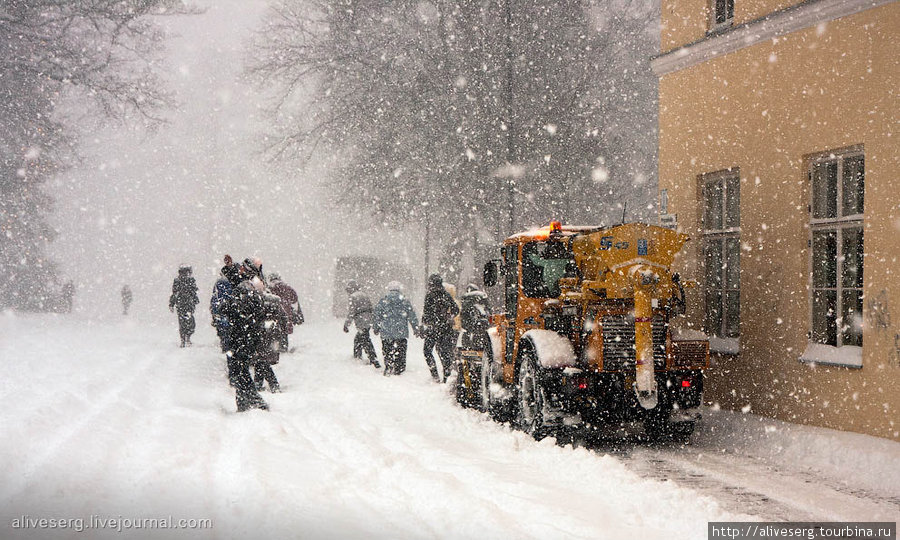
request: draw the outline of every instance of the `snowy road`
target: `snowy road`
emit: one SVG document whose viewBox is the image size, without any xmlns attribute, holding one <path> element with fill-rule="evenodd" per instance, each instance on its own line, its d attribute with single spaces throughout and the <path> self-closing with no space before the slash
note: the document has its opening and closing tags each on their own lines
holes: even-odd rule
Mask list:
<svg viewBox="0 0 900 540">
<path fill-rule="evenodd" d="M 538 443 L 475 412 L 458 408 L 445 387 L 431 383 L 417 340 L 411 342 L 408 374 L 391 379 L 349 357 L 352 337 L 341 333 L 339 321 L 300 326 L 291 341 L 299 349 L 275 367 L 285 393 L 265 396 L 273 410 L 237 414 L 211 328 L 200 323 L 193 349 L 177 349 L 175 323 L 156 326 L 128 322 L 88 323 L 61 316 L 4 316 L 0 316 L 0 357 L 4 372 L 0 385 L 0 538 L 122 538 L 111 529 L 77 530 L 23 528 L 29 519 L 166 518 L 211 520 L 212 529 L 128 530 L 128 537 L 151 538 L 666 538 L 706 538 L 706 521 L 759 519 L 900 520 L 900 495 L 892 478 L 863 477 L 861 485 L 840 483 L 831 469 L 825 475 L 734 450 L 719 437 L 700 434 L 690 448 L 654 447 L 628 441 L 612 446 L 562 447 L 549 440 Z M 860 450 L 877 449 L 880 459 L 900 457 L 900 444 L 867 438 Z M 724 412 L 709 423 L 723 433 L 729 425 Z"/>
</svg>

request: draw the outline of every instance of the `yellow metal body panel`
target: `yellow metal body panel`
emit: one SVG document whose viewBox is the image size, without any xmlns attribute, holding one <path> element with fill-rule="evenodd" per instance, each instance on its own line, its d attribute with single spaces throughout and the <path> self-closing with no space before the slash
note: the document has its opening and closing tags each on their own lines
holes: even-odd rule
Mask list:
<svg viewBox="0 0 900 540">
<path fill-rule="evenodd" d="M 595 305 L 602 300 L 617 300 L 626 302 L 632 310 L 639 306 L 633 304 L 636 294 L 641 297 L 640 313 L 636 313 L 636 343 L 640 364 L 653 369 L 651 323 L 652 315 L 669 302 L 677 287 L 673 281 L 669 267 L 689 236 L 661 227 L 638 223 L 632 223 L 609 228 L 565 227 L 551 233 L 550 227 L 513 235 L 504 241 L 505 246 L 515 245 L 518 282 L 518 295 L 515 321 L 511 321 L 504 317 L 496 321 L 501 338 L 501 348 L 499 356 L 502 360 L 504 381 L 509 385 L 515 381 L 515 361 L 521 336 L 528 330 L 542 327 L 541 318 L 547 298 L 530 298 L 523 293 L 522 248 L 527 243 L 553 241 L 570 242 L 579 276 L 559 279 L 561 301 L 582 306 L 581 313 L 586 315 L 588 304 Z M 590 333 L 585 348 L 588 364 L 598 370 L 603 370 L 603 350 L 602 331 Z M 513 355 L 506 356 L 507 341 L 506 336 L 510 324 L 514 324 Z M 622 312 L 623 305 L 595 312 L 599 315 Z M 600 320 L 594 320 L 600 330 Z"/>
</svg>

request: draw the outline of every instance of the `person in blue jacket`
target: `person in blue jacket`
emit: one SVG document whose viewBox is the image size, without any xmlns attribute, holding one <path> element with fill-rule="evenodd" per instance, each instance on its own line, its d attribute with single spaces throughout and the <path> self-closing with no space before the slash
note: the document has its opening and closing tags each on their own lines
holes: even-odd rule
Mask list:
<svg viewBox="0 0 900 540">
<path fill-rule="evenodd" d="M 220 277 L 215 283 L 212 296 L 210 302 L 210 312 L 212 316 L 212 324 L 215 328 L 219 338 L 222 352 L 228 351 L 230 347 L 228 338 L 230 329 L 229 322 L 224 309 L 225 305 L 234 294 L 234 288 L 239 281 L 238 276 L 238 267 L 232 263 L 230 257 L 226 255 L 226 264 L 221 268 Z"/>
<path fill-rule="evenodd" d="M 402 293 L 402 285 L 396 281 L 391 281 L 387 286 L 387 294 L 380 299 L 374 310 L 373 331 L 381 337 L 385 367 L 384 376 L 403 374 L 406 368 L 407 341 L 409 336 L 409 326 L 412 326 L 414 333 L 418 336 L 418 319 L 414 309 L 409 301 Z"/>
</svg>

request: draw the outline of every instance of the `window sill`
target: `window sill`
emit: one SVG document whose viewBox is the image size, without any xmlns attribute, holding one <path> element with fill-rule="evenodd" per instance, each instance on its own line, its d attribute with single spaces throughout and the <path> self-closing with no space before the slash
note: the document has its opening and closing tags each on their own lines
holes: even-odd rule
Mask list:
<svg viewBox="0 0 900 540">
<path fill-rule="evenodd" d="M 809 343 L 799 360 L 803 363 L 818 364 L 855 369 L 860 369 L 863 367 L 862 360 L 862 348 L 857 346 L 849 346 L 837 347 L 815 343 Z"/>
<path fill-rule="evenodd" d="M 738 355 L 740 352 L 740 338 L 721 338 L 713 336 L 709 336 L 710 352 L 725 355 Z"/>
<path fill-rule="evenodd" d="M 734 25 L 734 18 L 725 21 L 721 23 L 713 23 L 710 28 L 706 32 L 706 36 L 709 37 L 718 35 L 726 32 L 731 29 Z"/>
</svg>

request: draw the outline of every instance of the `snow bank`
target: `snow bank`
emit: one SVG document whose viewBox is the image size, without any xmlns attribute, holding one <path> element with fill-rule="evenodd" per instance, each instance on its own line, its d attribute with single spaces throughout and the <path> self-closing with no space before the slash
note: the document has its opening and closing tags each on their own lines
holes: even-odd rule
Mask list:
<svg viewBox="0 0 900 540">
<path fill-rule="evenodd" d="M 788 423 L 751 414 L 720 410 L 706 409 L 703 413 L 703 422 L 693 439 L 698 446 L 710 446 L 734 453 L 754 456 L 794 471 L 808 470 L 830 478 L 839 483 L 852 485 L 890 496 L 897 496 L 900 483 L 900 443 L 866 435 Z"/>
</svg>

